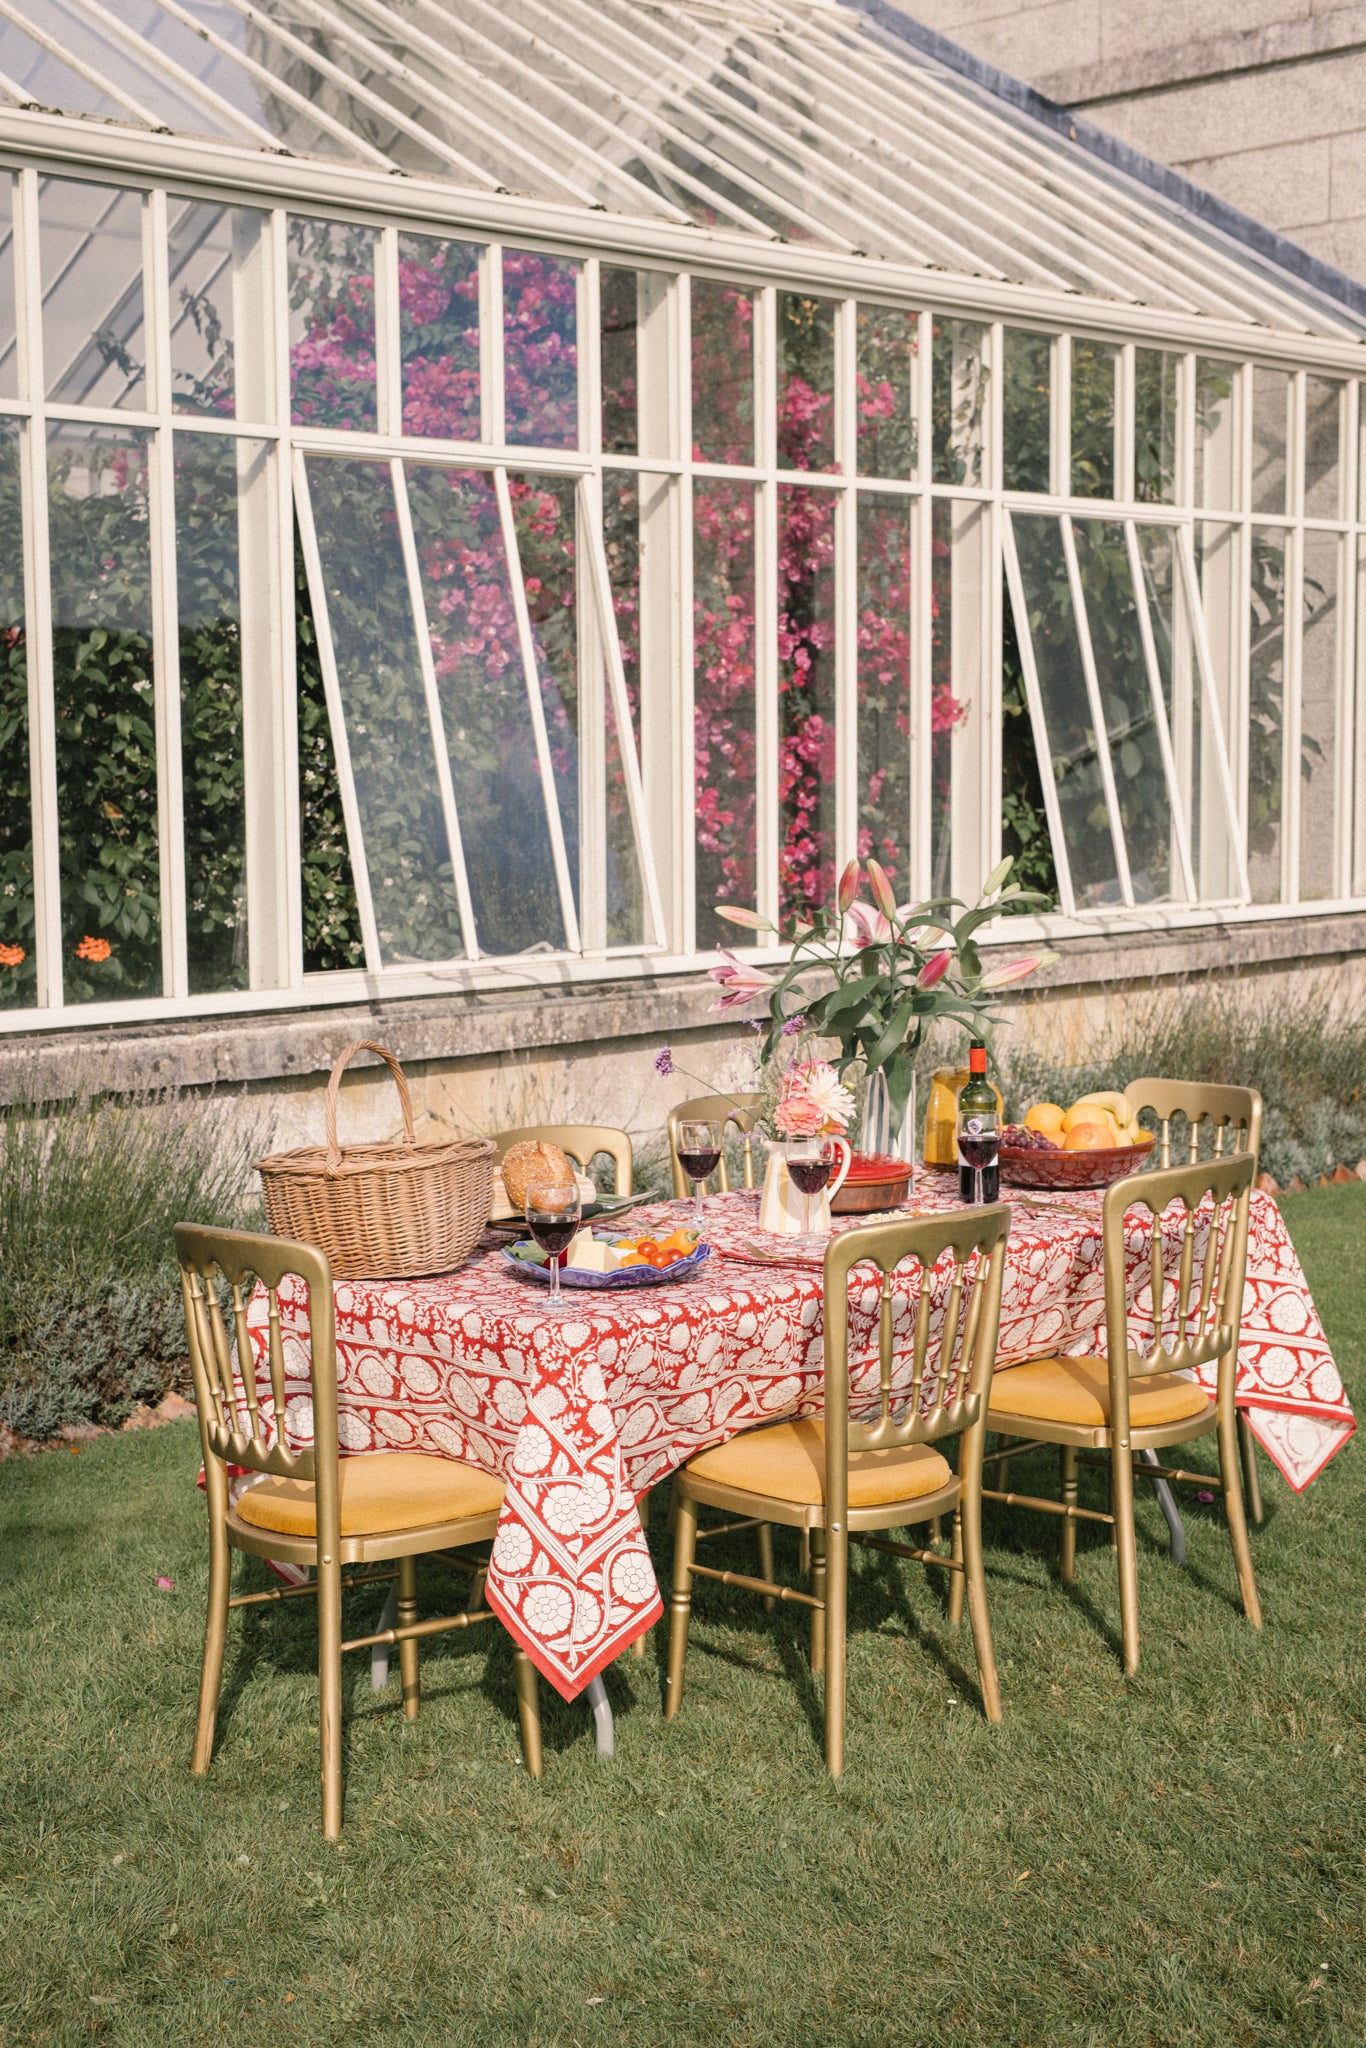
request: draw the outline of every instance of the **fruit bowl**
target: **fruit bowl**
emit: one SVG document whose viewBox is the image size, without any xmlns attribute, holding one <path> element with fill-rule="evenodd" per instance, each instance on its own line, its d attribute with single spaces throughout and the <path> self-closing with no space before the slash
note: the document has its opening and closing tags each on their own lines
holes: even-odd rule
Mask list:
<svg viewBox="0 0 1366 2048">
<path fill-rule="evenodd" d="M 1000 1151 L 1001 1178 L 1006 1184 L 1023 1188 L 1068 1190 L 1092 1189 L 1106 1186 L 1141 1168 L 1154 1141 L 1153 1134 L 1144 1132 L 1138 1142 L 1120 1146 L 1071 1151 L 1017 1147 L 1003 1141 Z"/>
</svg>

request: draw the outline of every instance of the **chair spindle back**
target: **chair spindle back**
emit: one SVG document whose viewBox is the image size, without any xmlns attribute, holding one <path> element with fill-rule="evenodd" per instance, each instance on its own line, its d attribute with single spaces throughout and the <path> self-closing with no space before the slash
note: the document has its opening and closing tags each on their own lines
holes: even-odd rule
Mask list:
<svg viewBox="0 0 1366 2048">
<path fill-rule="evenodd" d="M 741 1092 L 733 1096 L 716 1094 L 689 1099 L 671 1111 L 667 1121 L 674 1196 L 682 1200 L 690 1194 L 692 1186 L 678 1159 L 678 1131 L 682 1122 L 692 1120 L 713 1120 L 725 1125 L 735 1123 L 743 1141 L 743 1187 L 750 1189 L 756 1186 L 750 1137 L 763 1099 L 758 1092 Z M 724 1148 L 716 1172 L 716 1186 L 719 1193 L 732 1192 Z"/>
<path fill-rule="evenodd" d="M 546 1125 L 521 1128 L 500 1133 L 495 1140 L 495 1166 L 500 1166 L 508 1150 L 518 1142 L 537 1141 L 558 1146 L 582 1172 L 587 1173 L 592 1159 L 600 1153 L 612 1158 L 614 1169 L 614 1195 L 627 1196 L 634 1194 L 633 1151 L 628 1133 L 615 1127 L 584 1124 L 580 1125 Z"/>
<path fill-rule="evenodd" d="M 1202 1127 L 1211 1126 L 1213 1156 L 1217 1159 L 1246 1152 L 1258 1158 L 1263 1105 L 1257 1090 L 1240 1086 L 1188 1082 L 1150 1077 L 1129 1082 L 1123 1091 L 1137 1112 L 1147 1108 L 1157 1116 L 1158 1165 L 1162 1170 L 1183 1162 L 1172 1159 L 1173 1118 L 1184 1117 L 1188 1127 L 1186 1164 L 1198 1164 Z"/>
<path fill-rule="evenodd" d="M 1218 1363 L 1221 1397 L 1233 1391 L 1246 1264 L 1248 1221 L 1255 1157 L 1249 1150 L 1230 1156 L 1131 1177 L 1113 1185 L 1106 1193 L 1103 1211 L 1107 1335 L 1112 1382 Z M 1140 1352 L 1130 1340 L 1126 1282 L 1125 1227 L 1128 1210 L 1140 1205 L 1152 1218 L 1149 1270 L 1154 1331 L 1151 1346 Z M 1164 1213 L 1178 1202 L 1184 1209 L 1170 1303 Z M 1197 1213 L 1210 1203 L 1203 1253 L 1197 1260 L 1197 1241 L 1202 1225 Z M 1173 1342 L 1163 1341 L 1167 1328 L 1174 1329 Z"/>
</svg>

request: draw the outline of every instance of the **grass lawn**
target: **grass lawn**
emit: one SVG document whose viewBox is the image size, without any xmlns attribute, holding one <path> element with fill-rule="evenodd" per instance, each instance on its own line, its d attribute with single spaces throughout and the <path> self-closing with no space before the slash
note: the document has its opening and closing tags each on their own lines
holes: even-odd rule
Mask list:
<svg viewBox="0 0 1366 2048">
<path fill-rule="evenodd" d="M 373 1696 L 365 1656 L 348 1658 L 347 1819 L 338 1848 L 319 1835 L 311 1616 L 302 1602 L 234 1618 L 216 1764 L 202 1783 L 187 1774 L 207 1557 L 190 1425 L 0 1466 L 0 2043 L 322 2048 L 328 2043 L 543 2048 L 694 2043 L 723 2048 L 947 2048 L 947 2044 L 1352 2044 L 1365 2040 L 1362 1621 L 1366 1464 L 1353 1444 L 1300 1499 L 1262 1461 L 1269 1520 L 1252 1538 L 1267 1627 L 1259 1636 L 1242 1620 L 1222 1521 L 1188 1495 L 1189 1568 L 1171 1568 L 1153 1500 L 1142 1502 L 1143 1669 L 1126 1684 L 1115 1661 L 1116 1581 L 1103 1532 L 1083 1524 L 1075 1596 L 1055 1583 L 1056 1523 L 1005 1513 L 991 1520 L 987 1569 L 1007 1719 L 990 1730 L 925 1572 L 867 1552 L 857 1557 L 851 1616 L 849 1768 L 836 1787 L 820 1765 L 817 1694 L 804 1680 L 801 1618 L 700 1586 L 683 1715 L 671 1728 L 660 1722 L 658 1651 L 608 1673 L 621 1751 L 615 1765 L 595 1762 L 586 1712 L 543 1690 L 548 1768 L 537 1786 L 519 1768 L 507 1639 L 488 1630 L 427 1645 L 422 1717 L 405 1726 L 396 1689 Z M 1366 1186 L 1288 1198 L 1285 1211 L 1349 1385 L 1366 1400 Z M 378 1602 L 354 1595 L 358 1624 Z"/>
</svg>

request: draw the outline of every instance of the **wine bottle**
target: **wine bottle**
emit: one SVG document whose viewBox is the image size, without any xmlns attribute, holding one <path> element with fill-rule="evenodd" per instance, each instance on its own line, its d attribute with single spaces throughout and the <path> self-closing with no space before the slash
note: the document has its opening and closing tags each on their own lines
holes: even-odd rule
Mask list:
<svg viewBox="0 0 1366 2048">
<path fill-rule="evenodd" d="M 969 1053 L 969 1078 L 958 1096 L 957 1131 L 960 1200 L 967 1204 L 989 1204 L 998 1200 L 1000 1127 L 996 1092 L 987 1079 L 985 1045 L 973 1040 Z"/>
</svg>

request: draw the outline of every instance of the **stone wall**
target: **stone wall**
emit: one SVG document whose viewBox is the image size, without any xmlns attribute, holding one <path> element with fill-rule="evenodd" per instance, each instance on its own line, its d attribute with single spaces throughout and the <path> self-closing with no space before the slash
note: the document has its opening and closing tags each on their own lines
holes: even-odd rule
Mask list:
<svg viewBox="0 0 1366 2048">
<path fill-rule="evenodd" d="M 278 1147 L 322 1141 L 324 1084 L 335 1054 L 351 1040 L 373 1038 L 393 1048 L 404 1063 L 423 1128 L 458 1126 L 486 1134 L 541 1121 L 598 1121 L 622 1126 L 639 1145 L 657 1147 L 669 1108 L 697 1089 L 682 1075 L 661 1079 L 653 1063 L 662 1044 L 709 1086 L 744 1086 L 753 1030 L 710 1011 L 716 988 L 701 975 L 559 990 L 452 996 L 173 1024 L 55 1032 L 0 1040 L 0 1101 L 35 1092 L 47 1098 L 100 1089 L 125 1091 L 171 1085 L 213 1092 L 212 1117 L 247 1122 Z M 1056 942 L 1062 957 L 1010 1004 L 1014 1029 L 1001 1043 L 1036 1046 L 1056 1057 L 1080 1059 L 1120 1012 L 1215 979 L 1236 981 L 1250 999 L 1362 1011 L 1366 1004 L 1366 912 L 1123 935 L 1080 934 Z M 347 1073 L 339 1121 L 342 1141 L 397 1135 L 400 1117 L 387 1071 L 367 1056 Z"/>
<path fill-rule="evenodd" d="M 930 27 L 1208 189 L 1355 278 L 1366 278 L 1366 5 L 1336 6 L 1329 0 L 1209 0 L 1197 9 L 1180 0 L 1046 0 L 913 0 L 907 11 Z"/>
</svg>

